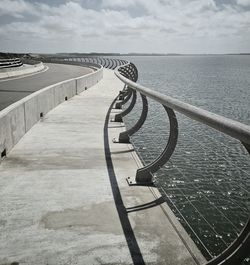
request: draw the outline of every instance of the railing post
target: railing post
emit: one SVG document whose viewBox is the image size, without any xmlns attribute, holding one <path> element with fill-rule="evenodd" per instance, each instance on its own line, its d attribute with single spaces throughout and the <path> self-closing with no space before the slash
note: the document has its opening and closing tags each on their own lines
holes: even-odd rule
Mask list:
<svg viewBox="0 0 250 265">
<path fill-rule="evenodd" d="M 129 94 L 129 90 L 127 89 L 123 89 L 125 90 L 120 91 L 119 95 L 118 100 L 124 100 L 125 97 Z"/>
<path fill-rule="evenodd" d="M 122 107 L 122 105 L 124 105 L 128 102 L 132 95 L 132 89 L 128 89 L 128 93 L 126 97 L 125 97 L 123 101 L 119 102 L 116 102 L 115 107 L 115 109 L 121 109 Z"/>
<path fill-rule="evenodd" d="M 169 108 L 164 106 L 165 110 L 167 113 L 169 119 L 170 125 L 170 132 L 168 142 L 165 148 L 162 153 L 158 158 L 148 165 L 142 168 L 137 170 L 136 176 L 135 180 L 137 184 L 141 184 L 143 185 L 148 184 L 152 184 L 153 182 L 153 173 L 154 173 L 164 165 L 170 158 L 174 151 L 177 144 L 178 134 L 178 123 L 175 114 L 173 110 Z"/>
<path fill-rule="evenodd" d="M 146 96 L 140 94 L 142 99 L 142 110 L 141 115 L 138 121 L 137 122 L 133 127 L 126 131 L 120 133 L 119 138 L 119 143 L 129 143 L 130 141 L 130 136 L 131 136 L 141 128 L 145 121 L 147 117 L 148 109 L 148 104 Z"/>
<path fill-rule="evenodd" d="M 132 100 L 128 108 L 123 111 L 120 113 L 116 114 L 113 121 L 116 122 L 123 122 L 123 119 L 122 118 L 128 114 L 129 113 L 130 113 L 134 106 L 136 102 L 137 98 L 136 92 L 134 89 L 132 92 Z"/>
</svg>

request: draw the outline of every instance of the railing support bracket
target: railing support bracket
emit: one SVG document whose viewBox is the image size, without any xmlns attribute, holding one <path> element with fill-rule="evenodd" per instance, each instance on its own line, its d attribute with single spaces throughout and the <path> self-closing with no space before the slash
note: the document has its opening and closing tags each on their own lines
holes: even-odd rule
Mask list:
<svg viewBox="0 0 250 265">
<path fill-rule="evenodd" d="M 119 141 L 122 143 L 129 143 L 130 141 L 130 136 L 131 136 L 135 133 L 141 128 L 145 121 L 147 117 L 148 109 L 148 104 L 146 96 L 140 94 L 142 99 L 142 110 L 141 115 L 139 119 L 135 125 L 133 127 L 126 131 L 120 133 L 119 137 Z"/>
<path fill-rule="evenodd" d="M 136 177 L 135 179 L 137 183 L 152 183 L 153 181 L 153 173 L 154 173 L 159 169 L 169 160 L 175 149 L 177 143 L 178 135 L 178 124 L 174 111 L 170 108 L 163 106 L 167 112 L 170 124 L 170 132 L 168 142 L 165 148 L 162 153 L 158 158 L 148 165 L 142 168 L 137 170 Z"/>
<path fill-rule="evenodd" d="M 137 97 L 136 93 L 137 92 L 133 90 L 133 92 L 131 93 L 133 97 L 132 98 L 131 102 L 127 109 L 126 109 L 123 111 L 115 115 L 114 121 L 118 122 L 122 122 L 122 118 L 128 114 L 129 113 L 130 113 L 134 106 L 136 102 Z"/>
<path fill-rule="evenodd" d="M 154 187 L 154 185 L 155 187 L 154 182 L 139 182 L 141 183 L 136 182 L 134 178 L 128 177 L 127 176 L 126 180 L 129 186 L 150 186 Z"/>
<path fill-rule="evenodd" d="M 117 102 L 115 105 L 114 109 L 122 109 L 122 104 L 121 103 L 123 102 Z"/>
</svg>

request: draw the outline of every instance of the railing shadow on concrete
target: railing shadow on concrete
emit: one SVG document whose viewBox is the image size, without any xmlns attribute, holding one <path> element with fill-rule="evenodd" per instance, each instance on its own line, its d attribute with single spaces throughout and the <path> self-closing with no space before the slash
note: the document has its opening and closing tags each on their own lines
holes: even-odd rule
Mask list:
<svg viewBox="0 0 250 265">
<path fill-rule="evenodd" d="M 128 143 L 131 137 L 143 124 L 147 116 L 148 109 L 146 97 L 150 98 L 155 101 L 163 105 L 168 115 L 170 126 L 170 132 L 168 142 L 163 152 L 156 160 L 142 168 L 138 169 L 134 180 L 128 177 L 128 185 L 153 185 L 154 173 L 168 161 L 173 153 L 177 142 L 178 134 L 178 123 L 174 111 L 179 112 L 192 119 L 209 126 L 240 141 L 250 154 L 250 126 L 241 123 L 224 117 L 183 102 L 150 89 L 135 83 L 138 78 L 138 72 L 135 66 L 131 63 L 127 63 L 126 65 L 115 68 L 115 75 L 125 84 L 125 89 L 119 93 L 118 98 L 125 94 L 130 95 L 132 90 L 133 97 L 130 104 L 127 109 L 123 110 L 114 120 L 115 121 L 121 122 L 123 117 L 129 113 L 134 107 L 136 100 L 136 92 L 141 95 L 143 104 L 142 113 L 137 123 L 132 128 L 120 133 L 118 140 L 115 142 Z M 221 254 L 207 262 L 206 265 L 239 265 L 248 257 L 250 248 L 250 218 L 249 218 L 244 228 L 236 240 L 225 250 Z M 126 101 L 126 97 L 122 100 Z"/>
<path fill-rule="evenodd" d="M 155 200 L 144 204 L 138 205 L 132 207 L 126 208 L 127 212 L 127 213 L 136 212 L 134 211 L 139 211 L 155 207 L 163 203 L 165 203 L 165 199 L 162 197 L 160 197 Z"/>
<path fill-rule="evenodd" d="M 137 241 L 132 227 L 130 221 L 128 217 L 128 213 L 126 208 L 124 205 L 119 186 L 117 180 L 115 171 L 111 156 L 111 152 L 109 142 L 109 132 L 108 127 L 110 115 L 115 99 L 110 106 L 106 116 L 104 125 L 103 134 L 105 157 L 109 179 L 111 186 L 113 196 L 120 221 L 123 231 L 128 247 L 130 254 L 134 264 L 143 265 L 145 264 L 139 245 Z"/>
</svg>

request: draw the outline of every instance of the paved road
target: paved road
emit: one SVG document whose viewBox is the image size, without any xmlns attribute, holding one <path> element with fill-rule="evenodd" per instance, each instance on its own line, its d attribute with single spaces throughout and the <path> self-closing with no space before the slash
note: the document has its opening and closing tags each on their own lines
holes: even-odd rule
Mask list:
<svg viewBox="0 0 250 265">
<path fill-rule="evenodd" d="M 67 79 L 74 78 L 87 74 L 94 70 L 87 68 L 79 66 L 68 65 L 58 64 L 46 64 L 49 68 L 47 71 L 40 73 L 20 78 L 16 79 L 11 79 L 7 81 L 0 80 L 0 110 L 4 109 L 11 104 L 40 89 L 45 87 Z"/>
</svg>

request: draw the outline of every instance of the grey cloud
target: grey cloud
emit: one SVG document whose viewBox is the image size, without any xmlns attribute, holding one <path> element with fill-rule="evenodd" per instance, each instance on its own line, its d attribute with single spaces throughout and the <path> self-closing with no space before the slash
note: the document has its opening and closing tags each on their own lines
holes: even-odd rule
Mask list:
<svg viewBox="0 0 250 265">
<path fill-rule="evenodd" d="M 82 32 L 81 37 L 86 38 L 96 38 L 100 36 L 100 34 L 96 33 L 83 33 Z"/>
<path fill-rule="evenodd" d="M 0 15 L 0 26 L 3 26 L 11 23 L 14 22 L 20 21 L 20 17 L 14 17 L 7 14 L 2 14 L 4 15 Z M 23 18 L 23 19 L 27 20 L 24 18 Z"/>
<path fill-rule="evenodd" d="M 130 36 L 136 37 L 140 37 L 142 33 L 143 32 L 141 32 L 137 30 L 125 29 L 119 30 L 121 29 L 115 29 L 113 30 L 107 30 L 105 33 L 105 34 L 113 36 L 118 36 L 124 38 Z"/>
<path fill-rule="evenodd" d="M 131 51 L 140 47 L 142 52 L 158 52 L 155 48 L 169 52 L 198 52 L 206 46 L 208 50 L 210 45 L 200 47 L 202 41 L 209 43 L 213 41 L 219 45 L 219 43 L 226 43 L 226 39 L 231 38 L 232 43 L 228 43 L 225 47 L 218 46 L 218 51 L 224 49 L 230 50 L 239 45 L 238 50 L 242 49 L 240 44 L 233 40 L 233 36 L 241 36 L 243 40 L 249 40 L 249 30 L 244 35 L 243 30 L 249 26 L 250 12 L 238 1 L 250 1 L 250 0 L 229 0 L 226 4 L 226 0 L 131 0 L 76 0 L 72 1 L 46 0 L 36 2 L 29 0 L 3 0 L 5 5 L 0 7 L 0 46 L 6 49 L 17 48 L 12 45 L 13 41 L 20 39 L 20 45 L 24 43 L 27 36 L 35 40 L 26 41 L 25 49 L 40 49 L 34 46 L 40 38 L 44 49 L 64 49 L 74 51 L 78 49 L 86 49 L 91 46 L 98 51 L 118 49 L 117 42 L 121 52 L 129 49 Z M 48 47 L 52 41 L 54 46 Z M 109 39 L 109 46 L 105 45 Z M 130 41 L 126 42 L 126 36 Z"/>
<path fill-rule="evenodd" d="M 63 34 L 67 34 L 67 36 L 69 35 L 73 35 L 72 29 L 70 28 L 64 27 L 66 26 L 58 23 L 48 22 L 47 22 L 40 25 L 45 29 L 46 29 L 48 33 L 53 33 L 51 34 L 56 33 L 58 35 Z"/>
<path fill-rule="evenodd" d="M 23 0 L 12 0 L 14 1 L 6 0 L 1 0 L 0 11 L 0 15 L 7 15 L 12 16 L 18 18 L 22 18 L 26 15 L 29 14 L 33 14 L 38 13 L 34 4 L 31 4 Z"/>
<path fill-rule="evenodd" d="M 238 4 L 242 6 L 247 6 L 245 7 L 250 6 L 250 0 L 237 0 L 237 4 Z"/>
<path fill-rule="evenodd" d="M 161 31 L 159 32 L 167 33 L 168 34 L 177 33 L 177 30 L 176 30 L 172 28 L 163 28 L 159 30 Z"/>
<path fill-rule="evenodd" d="M 26 0 L 26 2 L 30 2 L 28 3 L 32 4 L 36 3 L 41 4 L 45 4 L 51 6 L 57 6 L 62 4 L 66 4 L 65 3 L 69 1 L 67 0 L 40 0 L 38 1 L 34 0 L 36 1 L 32 0 Z"/>
</svg>

